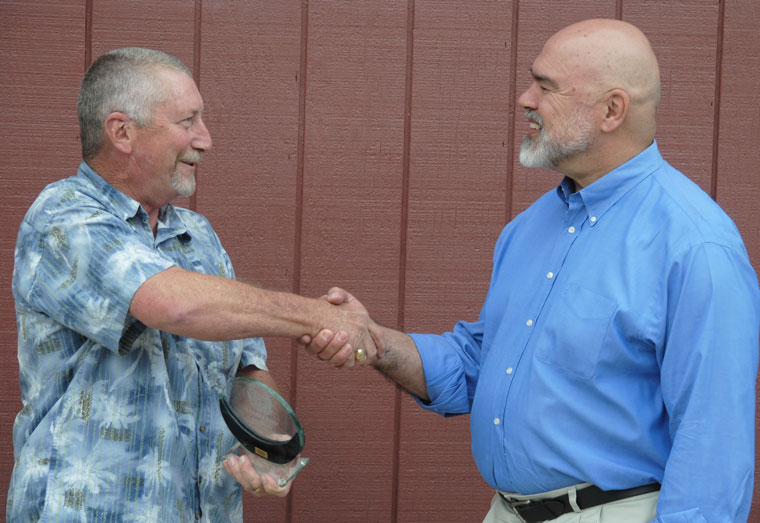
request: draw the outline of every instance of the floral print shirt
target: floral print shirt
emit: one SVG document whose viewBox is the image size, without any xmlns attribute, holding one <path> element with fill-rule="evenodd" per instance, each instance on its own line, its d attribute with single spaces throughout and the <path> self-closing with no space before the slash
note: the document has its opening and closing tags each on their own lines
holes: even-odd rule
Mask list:
<svg viewBox="0 0 760 523">
<path fill-rule="evenodd" d="M 219 412 L 218 400 L 228 380 L 241 368 L 250 364 L 266 371 L 266 350 L 260 338 L 222 342 L 199 341 L 148 328 L 128 313 L 130 302 L 137 289 L 150 277 L 172 266 L 234 279 L 232 264 L 208 221 L 198 213 L 168 205 L 161 210 L 155 238 L 140 203 L 117 191 L 83 161 L 76 176 L 53 183 L 45 188 L 28 211 L 19 229 L 12 289 L 16 304 L 22 409 L 15 419 L 13 435 L 15 461 L 6 509 L 8 521 L 229 521 L 242 521 L 242 498 L 239 484 L 222 469 L 222 460 L 234 442 Z"/>
</svg>

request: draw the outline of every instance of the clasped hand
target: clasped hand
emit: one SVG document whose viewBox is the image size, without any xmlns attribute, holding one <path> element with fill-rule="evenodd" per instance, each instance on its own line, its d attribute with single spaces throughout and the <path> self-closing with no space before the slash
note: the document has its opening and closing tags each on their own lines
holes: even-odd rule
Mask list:
<svg viewBox="0 0 760 523">
<path fill-rule="evenodd" d="M 335 286 L 322 298 L 346 314 L 344 321 L 337 330 L 326 328 L 319 331 L 314 337 L 302 336 L 298 342 L 306 346 L 306 351 L 324 361 L 328 361 L 332 365 L 338 368 L 360 366 L 366 366 L 383 355 L 369 332 L 370 319 L 366 308 L 348 292 Z M 356 352 L 363 348 L 366 357 Z"/>
</svg>

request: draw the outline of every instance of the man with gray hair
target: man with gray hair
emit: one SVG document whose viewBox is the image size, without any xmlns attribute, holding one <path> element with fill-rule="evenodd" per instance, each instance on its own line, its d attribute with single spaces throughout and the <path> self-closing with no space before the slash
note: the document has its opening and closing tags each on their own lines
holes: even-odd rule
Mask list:
<svg viewBox="0 0 760 523">
<path fill-rule="evenodd" d="M 253 377 L 275 387 L 266 365 L 266 351 L 260 336 L 293 338 L 328 328 L 347 333 L 348 345 L 336 356 L 343 362 L 357 350 L 357 361 L 375 353 L 367 332 L 368 314 L 287 293 L 269 291 L 235 281 L 232 264 L 207 219 L 196 213 L 169 204 L 174 198 L 193 194 L 197 165 L 213 143 L 202 118 L 203 100 L 188 69 L 176 58 L 155 50 L 128 48 L 108 52 L 93 63 L 83 79 L 78 104 L 83 159 L 77 175 L 51 184 L 37 198 L 21 223 L 15 254 L 13 293 L 16 303 L 22 408 L 14 423 L 14 465 L 7 505 L 7 521 L 67 520 L 100 521 L 242 521 L 241 486 L 257 495 L 286 495 L 291 484 L 281 489 L 269 475 L 259 476 L 248 459 L 224 455 L 235 443 L 220 414 L 218 401 L 228 381 L 235 376 Z"/>
</svg>

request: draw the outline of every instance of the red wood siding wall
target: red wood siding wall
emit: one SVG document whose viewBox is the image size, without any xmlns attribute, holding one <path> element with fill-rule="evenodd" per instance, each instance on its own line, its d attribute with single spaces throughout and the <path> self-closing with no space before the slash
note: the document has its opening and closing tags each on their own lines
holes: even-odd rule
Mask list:
<svg viewBox="0 0 760 523">
<path fill-rule="evenodd" d="M 274 0 L 0 0 L 0 275 L 0 497 L 4 504 L 13 459 L 10 429 L 20 407 L 14 310 L 10 287 L 16 231 L 25 210 L 46 183 L 74 173 L 80 158 L 76 113 L 76 94 L 86 64 L 106 50 L 124 46 L 156 47 L 178 56 L 194 70 L 207 106 L 206 120 L 215 141 L 201 168 L 197 195 L 181 202 L 208 216 L 225 244 L 241 278 L 273 288 L 320 296 L 332 285 L 345 286 L 361 299 L 380 322 L 413 331 L 442 332 L 459 319 L 475 319 L 487 288 L 493 243 L 504 223 L 559 181 L 555 173 L 521 168 L 516 152 L 527 126 L 515 101 L 529 81 L 528 67 L 548 36 L 571 22 L 592 17 L 618 17 L 638 25 L 648 34 L 661 62 L 663 90 L 658 137 L 664 155 L 717 199 L 739 225 L 756 268 L 760 267 L 760 175 L 760 105 L 757 93 L 760 67 L 760 4 L 755 0 L 682 0 L 674 3 L 645 0 Z M 420 410 L 412 400 L 374 372 L 338 372 L 310 358 L 288 340 L 268 340 L 272 373 L 306 425 L 308 465 L 288 500 L 246 499 L 246 520 L 274 522 L 476 522 L 485 514 L 491 494 L 471 460 L 467 417 L 445 420 Z M 760 499 L 756 499 L 751 521 L 760 521 Z"/>
</svg>

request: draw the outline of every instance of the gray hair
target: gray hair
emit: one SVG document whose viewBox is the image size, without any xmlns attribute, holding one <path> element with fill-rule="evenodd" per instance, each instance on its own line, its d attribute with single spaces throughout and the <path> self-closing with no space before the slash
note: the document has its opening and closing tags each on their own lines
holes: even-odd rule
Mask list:
<svg viewBox="0 0 760 523">
<path fill-rule="evenodd" d="M 94 61 L 88 69 L 82 81 L 77 104 L 83 160 L 88 160 L 94 157 L 102 147 L 104 126 L 106 118 L 112 112 L 123 112 L 141 126 L 152 123 L 153 111 L 166 99 L 167 93 L 156 72 L 167 69 L 182 72 L 192 77 L 192 73 L 179 59 L 160 51 L 142 48 L 123 48 L 107 52 Z"/>
</svg>

